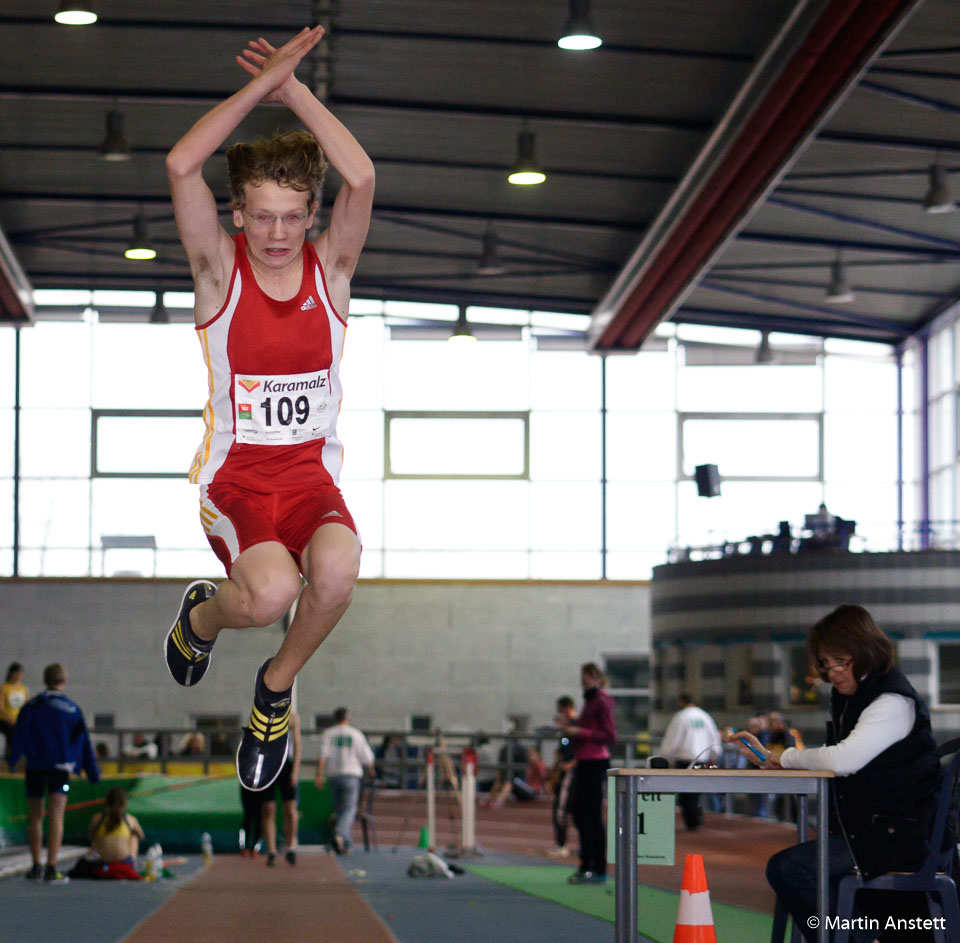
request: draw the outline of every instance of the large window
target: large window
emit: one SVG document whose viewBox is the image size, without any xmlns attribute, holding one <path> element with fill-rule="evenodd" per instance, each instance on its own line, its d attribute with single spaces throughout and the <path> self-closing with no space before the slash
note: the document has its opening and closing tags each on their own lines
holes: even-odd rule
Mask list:
<svg viewBox="0 0 960 943">
<path fill-rule="evenodd" d="M 662 324 L 652 345 L 633 356 L 603 357 L 542 340 L 545 334 L 574 336 L 586 327 L 586 317 L 545 312 L 468 308 L 468 318 L 505 329 L 473 344 L 448 344 L 432 326 L 457 317 L 450 306 L 362 300 L 353 302 L 342 369 L 344 396 L 338 429 L 346 449 L 340 485 L 362 533 L 364 577 L 645 579 L 674 546 L 699 546 L 773 533 L 784 519 L 797 530 L 824 499 L 832 512 L 857 521 L 858 550 L 896 547 L 898 511 L 897 366 L 889 347 L 804 340 L 815 353 L 806 363 L 758 364 L 724 355 L 725 347 L 758 343 L 758 333 Z M 176 576 L 218 574 L 219 568 L 199 525 L 196 490 L 184 477 L 201 436 L 207 378 L 192 325 L 182 320 L 191 298 L 167 292 L 165 303 L 177 315 L 170 325 L 145 324 L 153 299 L 78 291 L 54 313 L 51 296 L 37 297 L 42 320 L 20 332 L 19 574 L 84 576 L 128 572 Z M 952 398 L 940 411 L 935 481 L 940 509 L 951 508 L 957 471 L 955 371 L 952 334 L 935 350 L 940 396 Z M 0 494 L 11 513 L 0 518 L 0 576 L 13 573 L 14 449 L 0 450 Z M 0 436 L 14 442 L 15 331 L 1 329 Z M 723 481 L 719 498 L 700 498 L 692 477 L 696 464 L 717 463 Z M 903 452 L 904 480 L 914 482 L 920 471 L 915 451 Z M 916 360 L 909 350 L 904 356 L 904 377 L 917 377 Z M 905 428 L 916 428 L 916 406 L 905 400 Z M 908 515 L 917 503 L 912 489 L 904 499 Z M 773 335 L 774 347 L 792 339 Z"/>
</svg>

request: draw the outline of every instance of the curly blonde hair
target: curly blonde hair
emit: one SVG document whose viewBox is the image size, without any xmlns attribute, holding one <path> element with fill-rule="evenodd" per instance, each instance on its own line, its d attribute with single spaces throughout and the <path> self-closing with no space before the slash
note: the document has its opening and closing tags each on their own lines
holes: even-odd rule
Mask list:
<svg viewBox="0 0 960 943">
<path fill-rule="evenodd" d="M 275 135 L 271 138 L 258 138 L 252 143 L 238 143 L 230 147 L 226 153 L 231 194 L 230 209 L 243 209 L 245 199 L 244 188 L 247 183 L 257 184 L 270 180 L 278 184 L 309 194 L 309 205 L 315 204 L 326 173 L 327 164 L 316 138 L 307 131 L 295 130 Z"/>
</svg>

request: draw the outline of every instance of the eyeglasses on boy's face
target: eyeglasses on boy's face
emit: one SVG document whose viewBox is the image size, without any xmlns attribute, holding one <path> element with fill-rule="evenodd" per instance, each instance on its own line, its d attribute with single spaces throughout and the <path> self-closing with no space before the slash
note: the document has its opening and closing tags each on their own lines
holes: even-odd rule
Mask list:
<svg viewBox="0 0 960 943">
<path fill-rule="evenodd" d="M 843 659 L 838 659 L 832 662 L 822 657 L 818 657 L 815 663 L 818 670 L 828 674 L 832 672 L 845 670 L 852 662 L 854 658 L 850 657 Z"/>
</svg>

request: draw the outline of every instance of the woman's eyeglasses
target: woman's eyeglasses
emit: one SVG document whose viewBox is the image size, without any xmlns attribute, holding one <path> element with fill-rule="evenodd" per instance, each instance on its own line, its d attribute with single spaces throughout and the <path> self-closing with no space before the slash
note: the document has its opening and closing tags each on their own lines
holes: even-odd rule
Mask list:
<svg viewBox="0 0 960 943">
<path fill-rule="evenodd" d="M 816 659 L 815 663 L 818 670 L 828 674 L 834 671 L 841 671 L 847 668 L 853 661 L 852 657 L 835 661 L 831 663 L 822 657 Z"/>
</svg>

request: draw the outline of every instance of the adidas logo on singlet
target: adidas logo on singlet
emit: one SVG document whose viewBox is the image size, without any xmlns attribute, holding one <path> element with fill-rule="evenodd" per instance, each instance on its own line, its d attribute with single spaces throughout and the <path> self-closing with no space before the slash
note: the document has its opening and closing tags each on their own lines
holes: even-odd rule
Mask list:
<svg viewBox="0 0 960 943">
<path fill-rule="evenodd" d="M 306 301 L 300 306 L 300 310 L 306 311 L 307 310 L 314 309 L 318 307 L 317 303 L 311 294 Z"/>
</svg>

